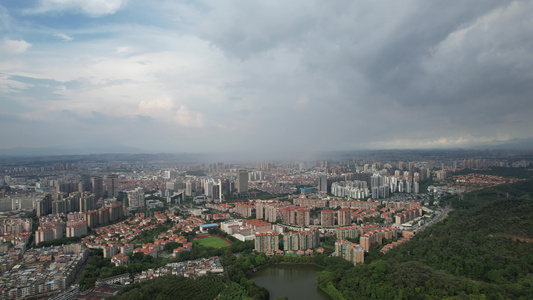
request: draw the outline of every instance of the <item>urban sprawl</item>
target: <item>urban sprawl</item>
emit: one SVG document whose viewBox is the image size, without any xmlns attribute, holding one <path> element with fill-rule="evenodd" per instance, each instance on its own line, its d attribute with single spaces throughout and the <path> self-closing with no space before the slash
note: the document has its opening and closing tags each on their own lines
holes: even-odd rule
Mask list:
<svg viewBox="0 0 533 300">
<path fill-rule="evenodd" d="M 322 254 L 341 257 L 355 265 L 364 263 L 365 253 L 376 247 L 384 254 L 409 240 L 428 225 L 443 219 L 450 210 L 442 197 L 520 180 L 516 178 L 469 173 L 469 170 L 484 170 L 494 167 L 529 167 L 530 161 L 483 157 L 460 158 L 438 157 L 431 160 L 350 159 L 303 162 L 214 163 L 168 162 L 158 157 L 92 157 L 0 160 L 0 268 L 1 272 L 0 299 L 42 298 L 59 299 L 96 299 L 116 293 L 121 286 L 144 281 L 168 274 L 189 277 L 225 273 L 218 256 L 181 260 L 198 244 L 214 243 L 212 247 L 230 247 L 233 240 L 253 244 L 253 249 L 268 258 L 279 256 L 301 257 Z M 98 279 L 90 289 L 81 289 L 77 281 L 95 250 L 115 266 L 127 266 L 140 257 L 165 258 L 165 266 Z M 329 250 L 322 246 L 326 239 L 335 239 L 334 248 Z"/>
</svg>

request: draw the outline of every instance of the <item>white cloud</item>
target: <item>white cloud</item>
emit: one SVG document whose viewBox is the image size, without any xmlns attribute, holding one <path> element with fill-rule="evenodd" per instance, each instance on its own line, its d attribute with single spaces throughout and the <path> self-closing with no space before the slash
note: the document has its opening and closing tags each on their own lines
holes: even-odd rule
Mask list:
<svg viewBox="0 0 533 300">
<path fill-rule="evenodd" d="M 19 81 L 11 80 L 6 75 L 2 74 L 0 74 L 0 90 L 1 92 L 10 93 L 21 93 L 21 90 L 28 89 L 29 85 L 25 83 Z"/>
<path fill-rule="evenodd" d="M 118 55 L 128 55 L 132 53 L 133 51 L 134 50 L 130 47 L 126 46 L 121 46 L 116 49 L 114 53 Z"/>
<path fill-rule="evenodd" d="M 127 0 L 41 0 L 36 8 L 26 10 L 25 12 L 31 14 L 40 14 L 52 12 L 63 12 L 67 11 L 80 12 L 92 17 L 99 17 L 116 13 L 119 10 L 127 4 Z"/>
<path fill-rule="evenodd" d="M 31 47 L 31 44 L 23 40 L 17 40 L 5 39 L 1 42 L 0 46 L 1 50 L 8 53 L 14 54 L 18 54 L 23 53 L 27 51 L 27 49 Z"/>
<path fill-rule="evenodd" d="M 61 40 L 68 42 L 73 40 L 73 37 L 69 36 L 69 35 L 62 33 L 55 33 L 54 36 L 55 37 Z"/>
<path fill-rule="evenodd" d="M 198 112 L 190 111 L 187 107 L 182 105 L 176 112 L 175 115 L 174 120 L 180 125 L 186 127 L 190 127 L 203 128 L 205 125 L 204 119 L 204 115 L 202 113 Z"/>
<path fill-rule="evenodd" d="M 157 118 L 165 117 L 172 110 L 174 106 L 172 100 L 168 97 L 163 97 L 162 99 L 152 100 L 144 100 L 140 102 L 138 106 L 138 110 L 137 115 L 146 115 Z"/>
<path fill-rule="evenodd" d="M 441 136 L 438 138 L 430 138 L 414 139 L 402 137 L 401 138 L 397 137 L 388 141 L 377 141 L 370 144 L 377 148 L 434 148 L 465 147 L 483 145 L 496 145 L 506 143 L 512 139 L 508 136 L 479 136 L 465 135 L 467 136 L 453 137 L 447 137 Z"/>
</svg>

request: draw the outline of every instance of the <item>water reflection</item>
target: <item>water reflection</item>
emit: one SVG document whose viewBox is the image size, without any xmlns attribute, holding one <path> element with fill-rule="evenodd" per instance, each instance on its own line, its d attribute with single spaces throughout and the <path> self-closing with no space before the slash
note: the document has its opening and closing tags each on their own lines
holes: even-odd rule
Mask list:
<svg viewBox="0 0 533 300">
<path fill-rule="evenodd" d="M 286 296 L 291 300 L 299 299 L 314 300 L 330 300 L 329 296 L 320 290 L 315 284 L 317 273 L 321 271 L 319 267 L 312 265 L 288 264 L 279 264 L 275 265 L 271 265 L 261 269 L 252 275 L 251 280 L 255 282 L 256 284 L 269 290 L 270 294 L 270 299 L 274 299 L 278 297 L 282 298 Z"/>
</svg>

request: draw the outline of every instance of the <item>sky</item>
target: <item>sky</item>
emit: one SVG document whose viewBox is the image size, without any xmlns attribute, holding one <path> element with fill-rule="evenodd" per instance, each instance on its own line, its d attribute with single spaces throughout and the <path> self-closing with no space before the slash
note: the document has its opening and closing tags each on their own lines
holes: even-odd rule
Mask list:
<svg viewBox="0 0 533 300">
<path fill-rule="evenodd" d="M 270 152 L 305 152 L 334 150 L 463 147 L 498 144 L 533 137 L 533 1 L 425 1 L 321 1 L 317 0 L 271 1 L 230 1 L 48 0 L 29 1 L 7 0 L 0 2 L 0 148 L 70 146 L 121 145 L 151 152 Z"/>
</svg>

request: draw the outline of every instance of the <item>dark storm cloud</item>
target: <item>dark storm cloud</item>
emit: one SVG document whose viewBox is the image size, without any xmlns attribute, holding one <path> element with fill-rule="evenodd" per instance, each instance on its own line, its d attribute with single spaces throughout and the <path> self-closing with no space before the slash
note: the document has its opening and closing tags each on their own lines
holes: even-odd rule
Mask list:
<svg viewBox="0 0 533 300">
<path fill-rule="evenodd" d="M 300 71 L 295 78 L 285 78 L 277 88 L 296 85 L 298 81 L 307 83 L 312 95 L 320 94 L 315 86 L 332 87 L 319 100 L 339 109 L 335 111 L 321 110 L 320 114 L 328 118 L 340 116 L 347 128 L 369 125 L 366 134 L 351 134 L 356 138 L 392 138 L 396 133 L 386 129 L 393 126 L 400 131 L 420 131 L 421 126 L 425 127 L 424 135 L 452 135 L 458 128 L 482 134 L 494 129 L 486 125 L 489 117 L 497 126 L 508 125 L 510 115 L 517 114 L 520 118 L 522 109 L 531 110 L 530 96 L 533 91 L 531 71 L 533 36 L 531 19 L 532 5 L 526 2 L 477 1 L 460 3 L 416 1 L 387 3 L 372 1 L 349 1 L 329 3 L 307 2 L 292 4 L 273 2 L 262 5 L 252 5 L 241 2 L 237 5 L 218 7 L 208 14 L 199 34 L 210 41 L 230 58 L 246 61 L 269 52 L 286 51 L 299 53 Z M 270 86 L 271 80 L 256 77 L 247 82 L 242 82 L 242 86 Z M 332 133 L 331 127 L 327 126 L 322 134 Z M 318 110 L 310 114 L 318 116 Z M 448 124 L 446 130 L 440 126 Z M 335 125 L 342 123 L 334 120 Z"/>
</svg>

